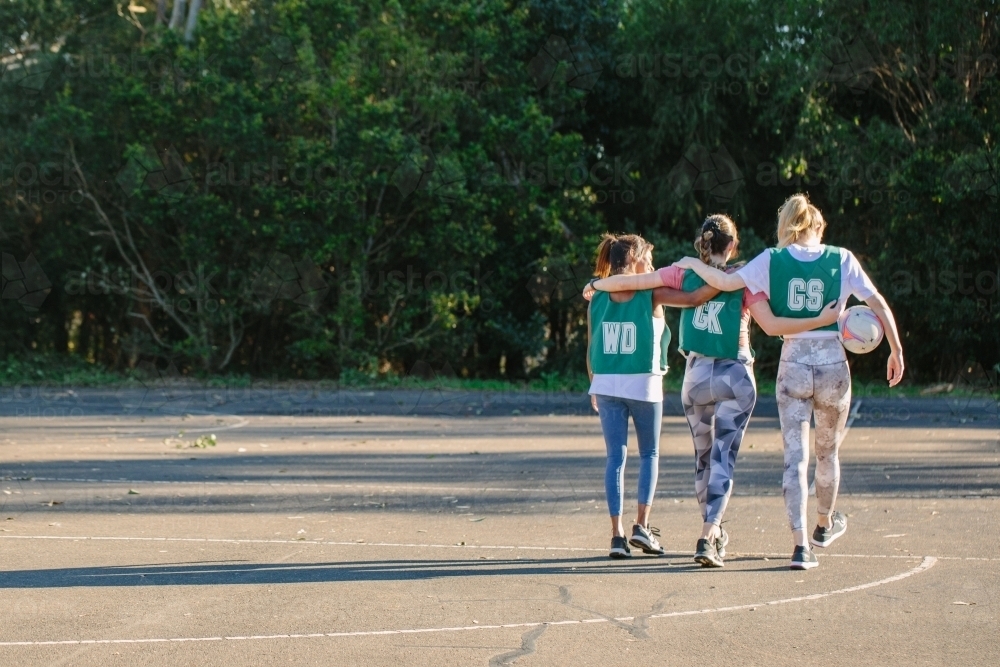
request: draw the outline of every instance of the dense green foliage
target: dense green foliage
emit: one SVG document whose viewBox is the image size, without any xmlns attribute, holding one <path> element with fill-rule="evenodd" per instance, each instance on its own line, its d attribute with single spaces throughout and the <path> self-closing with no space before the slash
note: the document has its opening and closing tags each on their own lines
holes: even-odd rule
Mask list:
<svg viewBox="0 0 1000 667">
<path fill-rule="evenodd" d="M 829 220 L 827 240 L 854 249 L 898 315 L 911 377 L 928 383 L 972 362 L 991 367 L 1000 360 L 999 138 L 997 0 L 934 4 L 847 0 L 446 1 L 298 0 L 211 2 L 200 13 L 192 42 L 156 21 L 156 4 L 147 0 L 127 6 L 92 0 L 14 0 L 0 5 L 3 65 L 0 83 L 0 247 L 4 254 L 0 357 L 62 353 L 119 371 L 153 358 L 187 373 L 334 378 L 431 368 L 474 378 L 570 375 L 583 368 L 583 302 L 578 298 L 600 232 L 639 231 L 655 242 L 658 266 L 687 253 L 694 229 L 706 212 L 729 211 L 741 228 L 745 257 L 773 242 L 776 208 L 792 192 L 807 191 Z M 858 359 L 856 369 L 877 377 L 885 353 Z M 776 345 L 758 332 L 754 341 L 766 369 Z"/>
</svg>

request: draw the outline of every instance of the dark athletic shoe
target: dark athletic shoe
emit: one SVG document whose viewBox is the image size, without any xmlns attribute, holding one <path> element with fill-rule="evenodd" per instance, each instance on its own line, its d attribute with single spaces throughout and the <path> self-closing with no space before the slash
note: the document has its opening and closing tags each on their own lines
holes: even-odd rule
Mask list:
<svg viewBox="0 0 1000 667">
<path fill-rule="evenodd" d="M 823 548 L 827 547 L 846 532 L 846 517 L 840 512 L 835 511 L 832 516 L 832 524 L 830 528 L 823 528 L 817 525 L 810 540 L 811 545 Z"/>
<path fill-rule="evenodd" d="M 665 551 L 658 542 L 657 537 L 660 531 L 656 528 L 648 528 L 635 523 L 629 543 L 647 554 L 664 555 Z"/>
<path fill-rule="evenodd" d="M 714 542 L 706 539 L 699 539 L 697 543 L 696 553 L 693 559 L 704 567 L 724 567 L 724 563 L 722 559 L 719 555 Z"/>
<path fill-rule="evenodd" d="M 621 559 L 630 558 L 632 555 L 627 540 L 623 537 L 613 537 L 609 554 L 609 557 L 613 559 Z"/>
<path fill-rule="evenodd" d="M 726 554 L 726 547 L 729 542 L 729 537 L 726 531 L 720 527 L 720 536 L 716 538 L 715 543 L 716 549 L 720 558 L 725 558 Z"/>
<path fill-rule="evenodd" d="M 810 547 L 796 546 L 791 559 L 790 569 L 795 570 L 805 570 L 814 568 L 819 566 L 818 559 Z"/>
</svg>

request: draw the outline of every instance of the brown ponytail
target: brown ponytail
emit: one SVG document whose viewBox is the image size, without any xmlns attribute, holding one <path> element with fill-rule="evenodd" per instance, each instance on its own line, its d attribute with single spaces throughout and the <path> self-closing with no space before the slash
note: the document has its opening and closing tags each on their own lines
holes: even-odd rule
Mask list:
<svg viewBox="0 0 1000 667">
<path fill-rule="evenodd" d="M 597 250 L 594 275 L 600 278 L 621 274 L 636 262 L 653 249 L 653 245 L 644 240 L 641 236 L 632 234 L 624 235 L 617 235 L 605 233 L 602 238 Z"/>
<path fill-rule="evenodd" d="M 734 244 L 732 255 L 734 259 L 738 254 L 739 237 L 735 224 L 728 216 L 722 214 L 716 214 L 706 217 L 698 236 L 694 242 L 694 246 L 703 262 L 712 265 L 711 255 L 723 255 L 730 243 Z"/>
</svg>

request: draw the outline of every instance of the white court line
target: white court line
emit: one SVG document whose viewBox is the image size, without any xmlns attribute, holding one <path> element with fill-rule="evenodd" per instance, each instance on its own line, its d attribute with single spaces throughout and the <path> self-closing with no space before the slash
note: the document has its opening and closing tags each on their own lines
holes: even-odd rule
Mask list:
<svg viewBox="0 0 1000 667">
<path fill-rule="evenodd" d="M 235 538 L 191 538 L 169 537 L 29 535 L 0 535 L 0 539 L 21 540 L 88 541 L 155 542 L 218 544 L 262 544 L 312 546 L 340 546 L 359 547 L 448 549 L 471 550 L 530 551 L 606 553 L 606 548 L 544 546 L 443 544 L 425 543 L 400 543 L 357 541 L 295 540 Z M 918 556 L 897 554 L 842 554 L 825 553 L 817 555 L 826 558 L 914 559 Z M 730 551 L 735 556 L 744 556 L 768 558 L 788 558 L 788 552 L 744 552 Z M 1000 558 L 990 558 L 951 556 L 936 556 L 938 560 L 1000 561 Z M 667 556 L 689 556 L 691 551 L 665 551 Z"/>
<path fill-rule="evenodd" d="M 237 423 L 228 425 L 220 425 L 213 427 L 199 428 L 189 425 L 183 430 L 195 433 L 205 433 L 226 431 L 244 427 L 250 423 L 249 419 L 242 417 L 237 417 Z M 133 430 L 114 429 L 107 432 L 116 435 L 141 436 L 157 437 L 165 433 L 169 434 L 174 433 L 179 429 L 175 428 L 165 430 L 161 428 L 154 430 L 147 429 Z M 222 419 L 218 414 L 212 413 L 186 413 L 195 416 L 207 416 Z"/>
<path fill-rule="evenodd" d="M 485 492 L 516 492 L 527 493 L 532 492 L 594 494 L 605 494 L 604 489 L 555 488 L 547 487 L 525 488 L 490 487 L 463 487 L 397 484 L 389 485 L 376 483 L 366 484 L 355 484 L 288 482 L 282 482 L 238 480 L 140 480 L 136 479 L 32 477 L 30 478 L 6 480 L 11 481 L 29 482 L 34 481 L 113 484 L 188 485 L 241 486 L 294 487 L 391 490 L 397 489 L 410 490 L 428 490 L 478 493 Z M 689 492 L 665 493 L 661 495 L 690 496 Z"/>
<path fill-rule="evenodd" d="M 0 642 L 0 647 L 73 645 L 174 643 L 263 640 L 315 638 L 337 638 L 439 633 L 573 625 L 634 621 L 635 616 L 612 618 L 602 617 L 579 620 L 559 620 L 490 625 L 482 625 L 428 628 L 317 633 L 172 638 L 18 641 Z M 808 595 L 756 603 L 697 610 L 671 612 L 651 615 L 649 619 L 669 618 L 746 610 L 821 599 L 832 596 L 856 592 L 899 581 L 928 570 L 936 564 L 937 558 L 927 555 L 916 568 L 879 580 L 841 589 Z"/>
</svg>

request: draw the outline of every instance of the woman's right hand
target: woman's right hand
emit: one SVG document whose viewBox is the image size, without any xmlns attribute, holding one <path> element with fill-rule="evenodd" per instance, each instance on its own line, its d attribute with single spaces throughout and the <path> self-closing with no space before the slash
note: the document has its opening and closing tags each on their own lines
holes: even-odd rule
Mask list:
<svg viewBox="0 0 1000 667">
<path fill-rule="evenodd" d="M 591 281 L 584 287 L 582 294 L 583 298 L 588 301 L 591 301 L 596 291 Z"/>
<path fill-rule="evenodd" d="M 599 413 L 598 407 L 597 406 L 596 395 L 591 395 L 590 398 L 591 406 L 595 413 Z"/>
<path fill-rule="evenodd" d="M 831 301 L 816 318 L 819 325 L 822 326 L 827 326 L 836 323 L 842 311 L 839 305 L 839 301 Z"/>
</svg>

